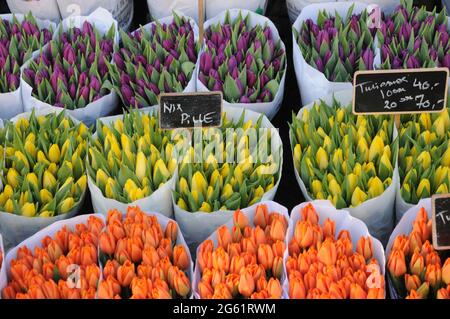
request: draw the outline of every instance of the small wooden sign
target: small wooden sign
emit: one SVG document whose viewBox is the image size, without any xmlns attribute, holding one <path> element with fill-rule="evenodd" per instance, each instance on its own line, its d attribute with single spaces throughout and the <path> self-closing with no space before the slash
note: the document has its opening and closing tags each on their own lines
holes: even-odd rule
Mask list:
<svg viewBox="0 0 450 319">
<path fill-rule="evenodd" d="M 433 245 L 436 250 L 450 250 L 450 194 L 443 195 L 436 195 L 432 196 L 432 221 Z"/>
<path fill-rule="evenodd" d="M 431 68 L 429 69 L 382 70 L 370 71 L 357 71 L 354 76 L 353 89 L 353 113 L 362 115 L 387 114 L 394 114 L 432 112 L 440 112 L 447 106 L 447 89 L 449 73 L 448 68 Z"/>
<path fill-rule="evenodd" d="M 197 92 L 193 93 L 164 93 L 159 95 L 159 108 L 160 106 L 159 118 L 160 128 L 165 129 L 190 128 L 201 127 L 216 127 L 221 126 L 222 116 L 222 92 Z"/>
</svg>

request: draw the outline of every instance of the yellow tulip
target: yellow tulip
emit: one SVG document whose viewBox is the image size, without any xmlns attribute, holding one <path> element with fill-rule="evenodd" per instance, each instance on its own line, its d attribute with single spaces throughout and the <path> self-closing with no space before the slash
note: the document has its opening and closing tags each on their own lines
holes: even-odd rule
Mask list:
<svg viewBox="0 0 450 319">
<path fill-rule="evenodd" d="M 258 186 L 258 189 L 257 187 L 254 193 L 254 198 L 261 198 L 264 194 L 265 192 L 263 188 L 261 187 L 263 186 Z"/>
<path fill-rule="evenodd" d="M 318 166 L 320 170 L 325 170 L 328 166 L 328 155 L 326 151 L 321 147 L 320 147 L 316 153 L 316 158 Z"/>
<path fill-rule="evenodd" d="M 125 134 L 122 133 L 121 136 L 121 142 L 122 148 L 123 150 L 127 150 L 131 152 L 132 148 L 131 147 L 132 142 L 130 138 Z"/>
<path fill-rule="evenodd" d="M 185 201 L 181 198 L 179 198 L 177 202 L 177 204 L 180 208 L 184 210 L 188 210 L 188 208 Z"/>
<path fill-rule="evenodd" d="M 378 134 L 372 141 L 369 151 L 369 161 L 373 161 L 376 156 L 381 156 L 383 153 L 384 147 L 384 143 L 382 139 Z"/>
<path fill-rule="evenodd" d="M 448 147 L 446 151 L 444 153 L 441 160 L 441 165 L 443 165 L 449 167 L 450 167 L 450 147 Z"/>
<path fill-rule="evenodd" d="M 293 151 L 294 155 L 294 164 L 296 167 L 297 171 L 299 170 L 300 166 L 302 152 L 301 150 L 301 146 L 300 144 L 296 144 Z"/>
<path fill-rule="evenodd" d="M 19 183 L 18 179 L 19 175 L 17 171 L 13 168 L 10 168 L 8 171 L 7 176 L 7 180 L 8 184 L 12 186 L 14 188 L 18 187 Z"/>
<path fill-rule="evenodd" d="M 340 186 L 335 179 L 332 179 L 329 183 L 329 185 L 328 185 L 330 193 L 334 196 L 340 196 L 341 194 L 341 188 Z"/>
<path fill-rule="evenodd" d="M 53 198 L 53 196 L 51 192 L 49 190 L 45 189 L 41 189 L 39 192 L 40 198 L 40 200 L 42 204 L 46 204 L 50 202 Z"/>
<path fill-rule="evenodd" d="M 14 211 L 14 207 L 12 199 L 8 199 L 5 204 L 4 207 L 5 211 L 9 213 L 13 213 Z"/>
<path fill-rule="evenodd" d="M 332 160 L 335 167 L 337 167 L 342 164 L 343 160 L 343 152 L 341 148 L 339 148 L 334 151 Z"/>
<path fill-rule="evenodd" d="M 76 185 L 78 185 L 78 186 L 83 192 L 86 188 L 87 183 L 87 179 L 86 175 L 81 176 L 78 180 L 77 179 Z"/>
<path fill-rule="evenodd" d="M 115 120 L 113 125 L 116 130 L 120 133 L 124 132 L 123 131 L 123 121 L 120 119 L 116 119 L 118 120 Z"/>
<path fill-rule="evenodd" d="M 196 191 L 203 194 L 206 193 L 207 188 L 208 184 L 203 175 L 201 172 L 197 171 L 197 173 L 196 171 L 192 177 L 191 190 L 192 191 Z"/>
<path fill-rule="evenodd" d="M 203 212 L 207 212 L 208 213 L 212 211 L 212 208 L 209 203 L 205 202 L 204 201 L 199 209 L 199 211 Z"/>
<path fill-rule="evenodd" d="M 429 180 L 425 178 L 421 180 L 417 188 L 416 194 L 418 198 L 426 198 L 430 196 L 431 185 Z"/>
<path fill-rule="evenodd" d="M 38 179 L 37 175 L 33 172 L 32 173 L 28 173 L 26 176 L 27 181 L 32 185 L 37 188 L 39 187 L 38 184 Z"/>
<path fill-rule="evenodd" d="M 434 183 L 435 185 L 439 185 L 443 183 L 445 179 L 448 175 L 450 171 L 449 167 L 443 166 L 439 166 L 435 171 L 434 179 Z"/>
<path fill-rule="evenodd" d="M 374 198 L 380 196 L 384 191 L 384 186 L 382 181 L 376 176 L 369 179 L 368 184 L 368 194 L 370 198 Z"/>
<path fill-rule="evenodd" d="M 226 184 L 222 190 L 221 196 L 222 196 L 226 199 L 228 199 L 234 192 L 232 186 L 230 184 Z"/>
<path fill-rule="evenodd" d="M 429 152 L 427 151 L 422 151 L 417 158 L 417 162 L 421 165 L 424 170 L 428 169 L 431 165 L 431 156 Z"/>
<path fill-rule="evenodd" d="M 141 151 L 140 150 L 137 154 L 136 159 L 136 163 L 135 174 L 141 183 L 146 175 L 147 163 L 147 159 L 143 152 Z"/>
<path fill-rule="evenodd" d="M 350 173 L 350 174 L 346 176 L 346 178 L 348 182 L 348 187 L 349 187 L 348 191 L 352 194 L 357 185 L 358 181 L 358 176 L 356 174 L 352 173 Z"/>
<path fill-rule="evenodd" d="M 48 157 L 50 161 L 50 162 L 54 163 L 58 163 L 60 159 L 61 155 L 60 149 L 58 145 L 57 144 L 53 144 L 50 148 L 48 153 Z"/>
<path fill-rule="evenodd" d="M 4 187 L 2 195 L 3 193 L 5 197 L 5 199 L 11 198 L 14 192 L 12 187 L 10 187 L 12 186 L 8 184 Z"/>
<path fill-rule="evenodd" d="M 185 195 L 189 193 L 189 187 L 188 183 L 184 177 L 181 177 L 179 181 L 179 187 L 180 193 L 184 194 Z"/>
<path fill-rule="evenodd" d="M 367 142 L 365 138 L 359 138 L 358 142 L 357 147 L 358 152 L 363 156 L 364 161 L 368 161 L 369 159 L 369 148 Z"/>
<path fill-rule="evenodd" d="M 125 191 L 128 195 L 132 194 L 133 191 L 138 188 L 134 181 L 131 179 L 127 179 L 127 181 L 125 182 L 124 189 Z"/>
<path fill-rule="evenodd" d="M 74 199 L 71 197 L 69 197 L 65 199 L 60 203 L 60 213 L 64 214 L 65 213 L 69 212 L 73 207 L 75 203 Z"/>
<path fill-rule="evenodd" d="M 46 210 L 44 211 L 43 211 L 39 213 L 39 217 L 46 218 L 53 217 L 54 213 L 55 212 L 53 212 Z"/>
<path fill-rule="evenodd" d="M 353 207 L 356 207 L 367 200 L 368 197 L 366 193 L 363 191 L 357 186 L 352 194 L 351 203 Z"/>
<path fill-rule="evenodd" d="M 437 188 L 436 193 L 437 194 L 448 194 L 449 192 L 447 184 L 442 184 Z"/>
<path fill-rule="evenodd" d="M 58 171 L 58 167 L 55 163 L 52 163 L 48 166 L 47 170 L 53 174 L 54 175 L 56 175 Z"/>
<path fill-rule="evenodd" d="M 34 142 L 29 141 L 25 141 L 24 147 L 27 153 L 33 157 L 34 159 L 36 156 L 37 152 L 36 148 L 34 144 Z"/>
<path fill-rule="evenodd" d="M 114 179 L 109 177 L 106 183 L 105 190 L 105 195 L 107 198 L 111 198 L 114 199 L 115 197 L 114 192 L 113 190 L 116 183 Z"/>
<path fill-rule="evenodd" d="M 312 181 L 311 186 L 312 192 L 315 197 L 320 192 L 322 192 L 322 185 L 321 181 L 317 180 L 313 180 L 315 181 Z"/>
<path fill-rule="evenodd" d="M 97 170 L 96 175 L 96 185 L 97 185 L 103 190 L 105 186 L 109 176 L 103 170 L 101 168 Z"/>
<path fill-rule="evenodd" d="M 29 203 L 27 202 L 22 206 L 21 211 L 22 215 L 26 217 L 34 217 L 36 213 L 36 209 L 34 203 Z"/>
</svg>

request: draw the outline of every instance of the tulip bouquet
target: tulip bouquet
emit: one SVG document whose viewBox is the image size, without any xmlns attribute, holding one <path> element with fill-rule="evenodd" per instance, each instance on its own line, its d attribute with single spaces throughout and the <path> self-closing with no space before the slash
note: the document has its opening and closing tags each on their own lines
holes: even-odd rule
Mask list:
<svg viewBox="0 0 450 319">
<path fill-rule="evenodd" d="M 384 277 L 380 270 L 380 263 L 375 257 L 374 249 L 375 245 L 374 241 L 370 235 L 366 237 L 362 236 L 356 242 L 356 248 L 352 243 L 351 232 L 344 228 L 336 235 L 336 225 L 342 225 L 351 226 L 352 222 L 339 223 L 325 216 L 332 215 L 328 214 L 319 215 L 316 210 L 314 204 L 303 204 L 294 216 L 295 223 L 291 223 L 293 228 L 289 233 L 292 239 L 288 245 L 289 255 L 286 260 L 286 268 L 289 281 L 289 297 L 295 299 L 384 299 Z M 358 224 L 358 234 L 361 229 Z M 377 243 L 382 250 L 381 244 Z"/>
<path fill-rule="evenodd" d="M 444 9 L 438 15 L 435 8 L 433 12 L 427 12 L 425 7 L 419 8 L 413 6 L 413 0 L 402 0 L 400 4 L 392 15 L 386 17 L 382 22 L 381 28 L 377 32 L 377 34 L 381 49 L 381 68 L 386 69 L 446 67 L 450 67 L 450 45 L 448 29 L 448 19 Z"/>
<path fill-rule="evenodd" d="M 24 62 L 31 58 L 33 52 L 41 48 L 51 40 L 53 31 L 51 26 L 40 28 L 36 20 L 30 12 L 22 18 L 20 22 L 14 14 L 10 20 L 0 18 L 0 93 L 12 92 L 18 89 L 20 84 L 20 68 Z"/>
<path fill-rule="evenodd" d="M 212 91 L 223 91 L 226 102 L 233 103 L 263 103 L 272 102 L 280 89 L 280 85 L 286 68 L 286 54 L 282 42 L 273 32 L 267 22 L 263 24 L 257 24 L 252 27 L 250 21 L 253 17 L 249 12 L 244 19 L 241 10 L 233 20 L 230 16 L 230 12 L 227 11 L 223 23 L 211 24 L 205 33 L 206 44 L 203 52 L 200 57 L 199 81 L 208 89 Z"/>
<path fill-rule="evenodd" d="M 263 299 L 271 298 L 278 299 L 283 298 L 283 292 L 281 282 L 284 276 L 283 263 L 283 256 L 286 246 L 285 241 L 288 224 L 287 215 L 271 210 L 267 204 L 256 205 L 253 218 L 238 209 L 233 215 L 233 222 L 222 226 L 208 239 L 201 244 L 197 250 L 196 277 L 194 284 L 198 297 L 205 299 L 227 299 L 240 298 Z"/>
<path fill-rule="evenodd" d="M 434 194 L 442 194 L 449 193 L 450 185 L 450 136 L 449 132 L 450 126 L 450 108 L 446 108 L 443 112 L 431 114 L 425 113 L 418 115 L 406 115 L 402 117 L 402 126 L 400 130 L 399 169 L 401 187 L 400 192 L 401 198 L 408 204 L 417 204 L 420 199 L 429 197 Z"/>
<path fill-rule="evenodd" d="M 83 217 L 76 217 L 85 221 L 75 225 L 75 223 L 64 225 L 59 224 L 56 229 L 55 224 L 51 226 L 54 231 L 52 236 L 47 235 L 47 229 L 32 238 L 27 240 L 24 244 L 10 252 L 15 258 L 8 262 L 8 268 L 9 280 L 2 290 L 2 297 L 8 299 L 95 299 L 101 271 L 98 263 L 97 252 L 98 237 L 104 226 L 103 220 L 95 216 Z"/>
<path fill-rule="evenodd" d="M 429 298 L 450 299 L 450 258 L 445 253 L 436 251 L 431 243 L 432 225 L 431 214 L 423 207 L 418 208 L 414 207 L 415 218 L 412 223 L 412 230 L 409 223 L 410 233 L 397 235 L 393 240 L 388 259 L 387 266 L 389 273 L 391 282 L 395 291 L 394 297 L 413 299 L 425 299 Z"/>
<path fill-rule="evenodd" d="M 147 198 L 160 189 L 167 186 L 177 167 L 177 162 L 175 154 L 176 150 L 177 137 L 172 138 L 172 131 L 159 130 L 158 118 L 151 113 L 147 114 L 131 110 L 130 113 L 120 116 L 106 124 L 99 120 L 97 126 L 97 137 L 89 150 L 87 170 L 89 177 L 89 184 L 98 187 L 101 192 L 101 200 L 91 191 L 94 207 L 105 197 L 121 203 L 132 203 L 141 199 Z M 166 191 L 170 194 L 170 190 Z"/>
<path fill-rule="evenodd" d="M 157 105 L 159 93 L 170 92 L 196 91 L 191 83 L 199 49 L 199 45 L 196 41 L 196 25 L 192 20 L 174 13 L 172 21 L 162 22 L 156 21 L 135 31 L 131 35 L 121 30 L 122 46 L 113 56 L 114 64 L 109 64 L 112 82 L 116 91 L 126 107 L 143 107 Z"/>
<path fill-rule="evenodd" d="M 21 116 L 12 122 L 6 122 L 6 156 L 3 170 L 5 174 L 2 176 L 3 188 L 0 194 L 0 211 L 27 217 L 52 217 L 69 213 L 79 206 L 84 197 L 86 186 L 86 178 L 84 165 L 87 143 L 90 132 L 84 124 L 77 124 L 63 112 L 37 116 L 34 111 L 29 115 Z"/>
<path fill-rule="evenodd" d="M 160 299 L 183 298 L 189 297 L 191 291 L 190 276 L 192 272 L 192 264 L 189 252 L 176 223 L 162 216 L 148 215 L 141 211 L 139 207 L 129 207 L 126 216 L 122 218 L 122 213 L 116 210 L 112 210 L 108 212 L 106 229 L 100 234 L 99 245 L 103 262 L 103 280 L 99 283 L 98 297 L 102 299 L 117 299 L 121 298 L 142 299 Z"/>
<path fill-rule="evenodd" d="M 201 163 L 195 163 L 195 149 L 191 147 L 182 160 L 180 165 L 174 193 L 174 202 L 183 210 L 189 212 L 202 212 L 209 213 L 221 210 L 234 210 L 250 206 L 262 200 L 265 194 L 273 189 L 278 182 L 281 172 L 280 154 L 271 147 L 273 136 L 270 128 L 261 133 L 263 117 L 261 114 L 254 124 L 252 119 L 245 120 L 245 111 L 236 122 L 224 115 L 222 121 L 222 127 L 218 129 L 208 129 L 204 130 L 204 136 L 214 136 L 211 140 L 204 138 L 202 155 L 205 160 Z M 257 145 L 250 149 L 248 131 L 255 129 Z M 267 158 L 263 162 L 253 150 L 268 150 Z M 227 134 L 231 129 L 233 133 L 233 139 L 226 139 Z M 227 162 L 230 155 L 237 159 L 237 162 Z M 236 133 L 241 129 L 242 133 Z"/>
<path fill-rule="evenodd" d="M 345 17 L 341 17 L 337 11 L 332 15 L 325 10 L 318 11 L 316 22 L 309 18 L 302 22 L 300 30 L 293 28 L 294 38 L 298 45 L 305 61 L 314 68 L 325 75 L 326 79 L 335 82 L 352 82 L 354 73 L 359 70 L 372 70 L 374 66 L 373 36 L 375 33 L 375 29 L 369 29 L 367 24 L 368 14 L 365 9 L 359 14 L 353 14 L 354 6 L 352 5 L 348 10 Z"/>
<path fill-rule="evenodd" d="M 108 32 L 101 35 L 96 26 L 85 20 L 81 28 L 73 27 L 66 30 L 60 25 L 57 38 L 51 41 L 36 58 L 30 61 L 23 71 L 23 80 L 30 88 L 23 93 L 25 109 L 32 108 L 30 96 L 47 105 L 74 110 L 82 108 L 110 94 L 110 90 L 106 88 L 105 84 L 109 78 L 107 64 L 112 58 L 115 36 L 115 24 L 113 23 Z"/>
<path fill-rule="evenodd" d="M 332 106 L 323 101 L 316 103 L 310 108 L 304 109 L 298 117 L 293 114 L 293 121 L 290 125 L 291 142 L 293 149 L 294 163 L 297 173 L 305 185 L 309 196 L 315 199 L 329 199 L 338 209 L 346 207 L 355 207 L 370 199 L 378 197 L 391 185 L 393 176 L 393 164 L 396 159 L 397 142 L 393 142 L 394 123 L 388 116 L 354 116 L 350 107 L 342 108 L 338 100 L 333 100 Z"/>
</svg>

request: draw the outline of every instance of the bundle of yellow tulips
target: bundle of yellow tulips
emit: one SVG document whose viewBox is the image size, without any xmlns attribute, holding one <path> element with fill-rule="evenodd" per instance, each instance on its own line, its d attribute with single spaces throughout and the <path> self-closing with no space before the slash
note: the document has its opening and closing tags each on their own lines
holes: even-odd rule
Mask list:
<svg viewBox="0 0 450 319">
<path fill-rule="evenodd" d="M 402 116 L 402 126 L 400 130 L 399 166 L 399 170 L 401 186 L 401 194 L 404 201 L 411 204 L 417 204 L 420 199 L 429 197 L 434 194 L 444 194 L 449 192 L 450 184 L 450 108 L 447 108 L 444 112 L 432 114 L 424 113 L 417 115 Z"/>
<path fill-rule="evenodd" d="M 271 146 L 272 140 L 271 129 L 261 130 L 263 117 L 261 116 L 254 122 L 250 120 L 245 121 L 245 111 L 237 121 L 233 122 L 224 113 L 221 128 L 210 128 L 202 130 L 204 137 L 201 152 L 197 152 L 197 143 L 187 151 L 179 167 L 179 172 L 174 193 L 175 202 L 180 208 L 189 212 L 195 212 L 199 211 L 208 213 L 220 210 L 234 210 L 250 206 L 260 201 L 265 193 L 272 189 L 277 183 L 280 176 L 280 162 L 281 150 L 274 152 Z M 265 150 L 265 155 L 261 156 L 260 150 Z"/>
<path fill-rule="evenodd" d="M 145 114 L 136 111 L 132 111 L 121 118 L 113 121 L 110 125 L 106 125 L 99 121 L 97 127 L 97 139 L 93 142 L 93 146 L 89 149 L 87 170 L 90 176 L 106 198 L 111 198 L 123 203 L 130 203 L 149 196 L 171 178 L 177 166 L 176 156 L 172 156 L 174 149 L 174 145 L 171 140 L 171 132 L 160 130 L 157 117 L 150 114 Z"/>
<path fill-rule="evenodd" d="M 4 187 L 0 194 L 0 211 L 28 217 L 50 217 L 67 213 L 76 207 L 81 201 L 86 189 L 86 179 L 84 161 L 90 131 L 83 123 L 77 124 L 63 112 L 37 116 L 33 111 L 28 118 L 19 118 L 15 123 L 7 122 L 5 126 L 6 132 L 6 144 L 5 159 L 2 179 Z"/>
<path fill-rule="evenodd" d="M 338 101 L 334 100 L 330 106 L 324 102 L 316 103 L 310 110 L 304 109 L 300 118 L 294 116 L 291 126 L 291 144 L 293 148 L 294 164 L 312 199 L 329 199 L 337 209 L 347 207 L 355 207 L 368 200 L 380 196 L 392 182 L 394 161 L 396 157 L 397 142 L 392 141 L 394 122 L 387 116 L 357 116 L 353 115 L 350 107 L 342 107 Z"/>
</svg>

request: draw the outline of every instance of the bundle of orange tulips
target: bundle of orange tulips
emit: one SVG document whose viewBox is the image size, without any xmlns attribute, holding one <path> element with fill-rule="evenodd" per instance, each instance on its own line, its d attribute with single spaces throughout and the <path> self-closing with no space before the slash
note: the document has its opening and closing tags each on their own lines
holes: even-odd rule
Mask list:
<svg viewBox="0 0 450 319">
<path fill-rule="evenodd" d="M 249 222 L 249 218 L 240 210 L 235 211 L 233 218 L 234 225 L 230 228 L 225 225 L 221 226 L 216 232 L 217 244 L 215 248 L 212 239 L 205 240 L 200 246 L 197 253 L 197 264 L 201 277 L 196 288 L 200 298 L 230 299 L 239 297 L 257 299 L 274 298 L 278 299 L 282 297 L 283 256 L 285 249 L 285 237 L 288 225 L 287 218 L 278 212 L 269 212 L 267 205 L 261 204 L 256 207 L 253 221 L 253 225 Z"/>
<path fill-rule="evenodd" d="M 402 298 L 413 299 L 425 299 L 429 298 L 450 299 L 450 258 L 446 258 L 444 254 L 436 251 L 431 243 L 432 229 L 432 221 L 428 217 L 427 212 L 424 207 L 420 208 L 412 225 L 412 232 L 408 235 L 400 235 L 395 238 L 388 259 L 387 265 L 392 283 L 398 296 Z"/>
<path fill-rule="evenodd" d="M 173 221 L 169 221 L 164 230 L 155 215 L 147 215 L 137 207 L 128 207 L 126 216 L 122 218 L 122 213 L 116 210 L 108 211 L 106 230 L 100 235 L 99 244 L 104 263 L 103 278 L 99 285 L 98 298 L 105 299 L 119 299 L 123 298 L 142 299 L 159 299 L 186 298 L 190 296 L 191 286 L 188 274 L 191 269 L 191 259 L 186 247 L 181 243 L 181 238 L 178 238 L 178 225 Z"/>
<path fill-rule="evenodd" d="M 10 262 L 10 280 L 2 292 L 3 299 L 91 299 L 95 298 L 100 274 L 97 251 L 98 238 L 104 226 L 103 220 L 91 215 L 86 223 L 76 225 L 75 230 L 65 226 L 56 232 L 53 237 L 47 236 L 42 239 L 41 247 L 37 246 L 33 251 L 26 246 L 18 247 L 16 258 Z"/>
<path fill-rule="evenodd" d="M 373 245 L 371 237 L 362 237 L 357 241 L 356 253 L 353 249 L 350 232 L 342 229 L 336 237 L 336 225 L 334 221 L 328 218 L 323 222 L 322 227 L 319 223 L 319 216 L 312 204 L 308 204 L 300 212 L 301 218 L 296 222 L 292 239 L 288 244 L 289 255 L 286 261 L 286 268 L 289 281 L 289 297 L 293 299 L 366 299 L 384 299 L 384 278 L 380 271 L 378 261 L 373 258 Z"/>
</svg>

